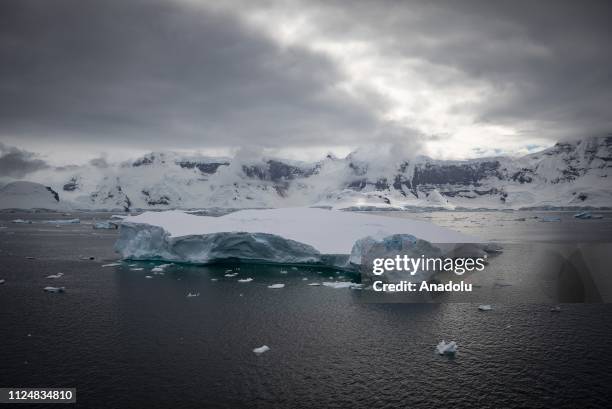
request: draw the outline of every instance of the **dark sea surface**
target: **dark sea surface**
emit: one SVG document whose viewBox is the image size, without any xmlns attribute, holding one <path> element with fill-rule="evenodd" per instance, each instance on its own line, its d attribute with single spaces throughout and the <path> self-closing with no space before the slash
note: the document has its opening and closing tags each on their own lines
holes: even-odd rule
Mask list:
<svg viewBox="0 0 612 409">
<path fill-rule="evenodd" d="M 169 266 L 161 276 L 150 271 L 157 263 L 127 262 L 115 267 L 101 267 L 118 260 L 113 248 L 117 230 L 92 230 L 91 218 L 106 219 L 110 214 L 77 213 L 67 216 L 50 213 L 0 213 L 0 278 L 7 281 L 0 285 L 0 387 L 77 387 L 77 407 L 90 408 L 397 408 L 451 407 L 456 408 L 603 408 L 612 407 L 612 304 L 563 304 L 561 313 L 550 312 L 550 304 L 498 304 L 489 312 L 478 311 L 476 304 L 370 304 L 360 301 L 360 291 L 308 286 L 307 283 L 337 280 L 343 274 L 334 270 L 255 265 Z M 570 213 L 536 212 L 464 212 L 408 213 L 388 212 L 386 216 L 422 219 L 490 240 L 526 243 L 533 241 L 609 241 L 612 237 L 612 215 L 605 212 L 602 220 L 575 220 Z M 457 341 L 459 350 L 454 358 L 436 355 L 434 348 L 441 339 Z M 79 225 L 38 224 L 39 220 L 81 218 Z M 562 222 L 544 223 L 532 217 L 539 215 L 561 215 Z M 66 293 L 50 294 L 43 290 L 45 286 L 66 286 Z M 265 344 L 272 349 L 258 357 L 252 350 Z M 34 224 L 12 224 L 10 220 L 19 218 L 33 220 Z M 284 289 L 267 289 L 267 285 L 284 282 Z M 65 275 L 56 281 L 44 277 L 61 272 Z M 251 277 L 254 281 L 240 284 L 236 279 Z M 229 268 L 239 276 L 224 277 Z M 198 297 L 186 298 L 187 293 L 200 293 Z"/>
</svg>

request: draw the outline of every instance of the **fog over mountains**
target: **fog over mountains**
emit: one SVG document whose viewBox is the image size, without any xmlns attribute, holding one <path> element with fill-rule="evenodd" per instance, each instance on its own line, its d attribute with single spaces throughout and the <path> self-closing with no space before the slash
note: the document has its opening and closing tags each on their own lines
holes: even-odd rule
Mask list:
<svg viewBox="0 0 612 409">
<path fill-rule="evenodd" d="M 250 208 L 304 206 L 322 206 L 343 209 L 405 209 L 430 207 L 452 209 L 464 208 L 515 209 L 530 207 L 604 207 L 612 204 L 612 136 L 559 143 L 543 151 L 517 158 L 497 157 L 458 161 L 435 160 L 425 157 L 403 158 L 392 150 L 385 153 L 357 150 L 343 159 L 330 155 L 318 161 L 310 163 L 258 156 L 251 152 L 239 153 L 235 158 L 219 158 L 192 156 L 171 152 L 153 152 L 134 160 L 115 164 L 97 160 L 87 165 L 42 169 L 29 174 L 26 180 L 40 184 L 11 183 L 0 189 L 0 208 L 24 207 L 130 210 L 141 209 L 188 209 L 218 207 L 231 208 Z"/>
</svg>

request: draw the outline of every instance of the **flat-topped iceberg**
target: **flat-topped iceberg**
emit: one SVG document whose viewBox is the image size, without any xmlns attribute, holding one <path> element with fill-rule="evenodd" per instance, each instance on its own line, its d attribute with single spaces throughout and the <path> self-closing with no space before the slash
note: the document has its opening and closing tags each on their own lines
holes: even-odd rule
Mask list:
<svg viewBox="0 0 612 409">
<path fill-rule="evenodd" d="M 120 235 L 115 248 L 125 259 L 174 261 L 190 263 L 211 263 L 224 260 L 244 260 L 260 262 L 307 264 L 347 265 L 351 254 L 351 264 L 359 265 L 359 258 L 355 256 L 353 247 L 357 241 L 368 237 L 376 241 L 395 234 L 409 234 L 429 242 L 438 243 L 473 243 L 479 241 L 472 237 L 423 221 L 311 208 L 286 208 L 282 209 L 244 210 L 218 217 L 198 216 L 179 211 L 147 212 L 137 216 L 126 217 L 120 227 Z"/>
</svg>

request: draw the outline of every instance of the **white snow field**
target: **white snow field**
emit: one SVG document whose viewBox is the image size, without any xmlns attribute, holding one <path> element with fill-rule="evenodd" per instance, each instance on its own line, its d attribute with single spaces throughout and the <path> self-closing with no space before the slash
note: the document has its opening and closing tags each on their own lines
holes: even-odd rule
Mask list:
<svg viewBox="0 0 612 409">
<path fill-rule="evenodd" d="M 70 208 L 66 204 L 59 201 L 59 195 L 54 191 L 42 184 L 24 181 L 17 181 L 8 184 L 0 188 L 0 209 L 8 209 L 12 208 L 27 209 L 32 209 L 36 208 L 58 210 L 64 210 Z"/>
<path fill-rule="evenodd" d="M 311 208 L 281 208 L 283 209 L 244 210 L 218 217 L 196 216 L 181 211 L 149 212 L 125 218 L 120 228 L 120 235 L 115 247 L 124 259 L 145 260 L 161 260 L 191 263 L 209 263 L 221 260 L 234 259 L 264 262 L 306 264 L 321 264 L 343 266 L 347 264 L 349 254 L 353 264 L 359 264 L 360 256 L 353 253 L 359 252 L 362 246 L 354 246 L 360 239 L 367 238 L 378 240 L 395 235 L 409 235 L 433 243 L 480 243 L 478 239 L 428 222 L 340 211 Z"/>
</svg>

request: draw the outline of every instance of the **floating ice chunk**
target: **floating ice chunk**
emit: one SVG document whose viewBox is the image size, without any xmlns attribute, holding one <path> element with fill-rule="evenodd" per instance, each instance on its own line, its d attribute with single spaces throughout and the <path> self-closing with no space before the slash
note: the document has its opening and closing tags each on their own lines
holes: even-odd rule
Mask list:
<svg viewBox="0 0 612 409">
<path fill-rule="evenodd" d="M 147 275 L 143 278 L 148 279 L 152 279 L 153 277 L 149 275 Z"/>
<path fill-rule="evenodd" d="M 230 269 L 229 269 L 224 272 L 226 273 L 231 273 L 234 271 Z"/>
<path fill-rule="evenodd" d="M 138 268 L 130 268 L 131 271 L 141 271 L 145 269 L 141 267 L 140 267 Z"/>
<path fill-rule="evenodd" d="M 249 278 L 251 277 L 243 279 L 238 279 L 237 281 L 241 283 L 245 283 L 253 281 L 253 278 Z"/>
<path fill-rule="evenodd" d="M 348 288 L 356 288 L 361 289 L 363 285 L 350 282 L 346 282 L 338 281 L 336 282 L 323 282 L 322 285 L 325 286 L 337 289 Z"/>
<path fill-rule="evenodd" d="M 307 284 L 310 286 L 321 286 L 321 283 L 315 282 Z"/>
<path fill-rule="evenodd" d="M 286 270 L 280 270 L 280 273 L 283 274 L 288 274 L 288 271 Z"/>
<path fill-rule="evenodd" d="M 455 341 L 451 341 L 447 343 L 443 340 L 436 346 L 437 352 L 441 355 L 447 354 L 450 355 L 455 354 L 457 351 L 457 345 Z"/>
<path fill-rule="evenodd" d="M 53 274 L 46 277 L 48 279 L 58 279 L 60 278 L 65 274 L 61 273 L 56 273 L 58 274 Z"/>
<path fill-rule="evenodd" d="M 302 280 L 303 281 L 308 281 L 308 278 L 307 277 L 303 277 Z"/>
<path fill-rule="evenodd" d="M 98 221 L 100 222 L 96 222 L 92 225 L 93 229 L 118 229 L 118 224 L 108 221 Z"/>
<path fill-rule="evenodd" d="M 575 218 L 582 219 L 601 219 L 604 217 L 601 215 L 593 215 L 591 212 L 587 211 L 582 211 L 584 212 L 580 212 L 574 215 Z"/>
<path fill-rule="evenodd" d="M 0 284 L 4 284 L 5 283 L 5 279 L 0 279 Z"/>
<path fill-rule="evenodd" d="M 291 267 L 292 270 L 298 270 L 298 268 L 296 267 Z"/>
<path fill-rule="evenodd" d="M 488 311 L 492 310 L 492 306 L 488 304 L 482 304 L 478 306 L 478 309 L 481 311 Z"/>
<path fill-rule="evenodd" d="M 562 311 L 560 306 L 556 306 L 554 307 L 553 307 L 549 310 L 552 312 L 560 312 Z"/>
<path fill-rule="evenodd" d="M 541 222 L 561 222 L 561 218 L 557 216 L 543 216 L 539 218 L 540 223 Z"/>
<path fill-rule="evenodd" d="M 20 219 L 15 219 L 10 222 L 17 224 L 32 224 L 32 221 L 28 220 Z"/>
<path fill-rule="evenodd" d="M 253 349 L 253 352 L 258 355 L 262 354 L 270 350 L 270 348 L 266 345 L 262 345 L 264 346 L 258 347 Z"/>
<path fill-rule="evenodd" d="M 215 282 L 219 280 L 216 278 L 211 278 L 210 281 L 211 281 Z"/>
<path fill-rule="evenodd" d="M 285 287 L 285 284 L 279 283 L 277 284 L 273 284 L 268 286 L 268 288 L 273 289 L 280 289 Z"/>
<path fill-rule="evenodd" d="M 197 297 L 201 296 L 200 295 L 199 291 L 198 293 L 193 293 L 189 292 L 186 296 L 188 298 Z"/>
<path fill-rule="evenodd" d="M 44 288 L 44 291 L 52 293 L 60 293 L 65 291 L 65 287 L 56 287 L 48 286 Z"/>
<path fill-rule="evenodd" d="M 234 277 L 238 275 L 238 273 L 228 273 L 223 276 L 227 277 Z"/>
<path fill-rule="evenodd" d="M 111 263 L 102 265 L 101 267 L 110 267 L 119 266 L 122 264 L 118 262 L 114 262 L 116 263 Z"/>
<path fill-rule="evenodd" d="M 129 216 L 125 215 L 112 215 L 111 214 L 110 219 L 118 219 L 120 220 L 125 218 Z"/>
<path fill-rule="evenodd" d="M 150 270 L 154 273 L 163 273 L 166 267 L 173 265 L 171 263 L 169 264 L 162 264 L 155 267 Z"/>
<path fill-rule="evenodd" d="M 80 219 L 63 219 L 59 220 L 52 220 L 42 221 L 42 223 L 49 224 L 61 225 L 64 224 L 78 224 L 80 223 Z"/>
</svg>

